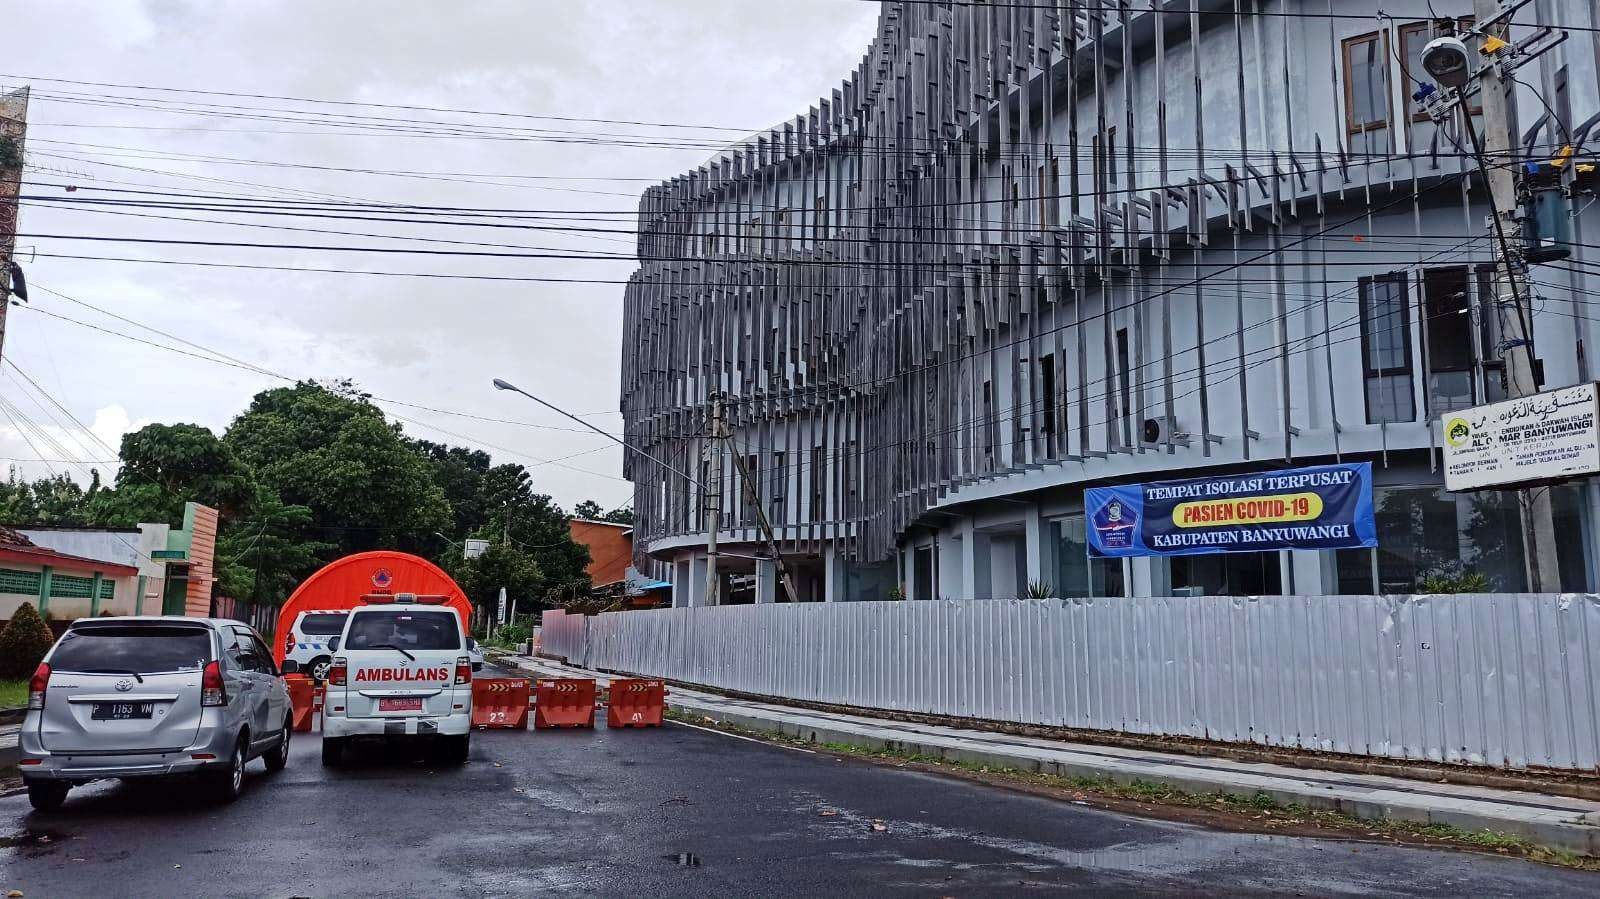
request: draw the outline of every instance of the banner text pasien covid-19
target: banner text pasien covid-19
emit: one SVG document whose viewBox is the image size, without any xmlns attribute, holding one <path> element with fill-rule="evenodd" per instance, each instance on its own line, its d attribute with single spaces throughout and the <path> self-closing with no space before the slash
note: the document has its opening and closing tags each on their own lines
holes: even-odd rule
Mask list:
<svg viewBox="0 0 1600 899">
<path fill-rule="evenodd" d="M 1114 557 L 1264 551 L 1291 549 L 1318 550 L 1377 546 L 1373 511 L 1370 463 L 1353 463 L 1091 489 L 1084 491 L 1090 556 Z"/>
</svg>

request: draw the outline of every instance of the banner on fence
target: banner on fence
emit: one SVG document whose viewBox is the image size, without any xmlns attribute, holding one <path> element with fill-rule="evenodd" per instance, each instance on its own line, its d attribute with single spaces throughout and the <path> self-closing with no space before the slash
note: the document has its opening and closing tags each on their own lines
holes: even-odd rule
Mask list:
<svg viewBox="0 0 1600 899">
<path fill-rule="evenodd" d="M 1085 491 L 1090 556 L 1115 557 L 1266 551 L 1286 549 L 1329 549 L 1377 546 L 1371 488 L 1370 463 L 1352 463 L 1090 489 Z"/>
</svg>

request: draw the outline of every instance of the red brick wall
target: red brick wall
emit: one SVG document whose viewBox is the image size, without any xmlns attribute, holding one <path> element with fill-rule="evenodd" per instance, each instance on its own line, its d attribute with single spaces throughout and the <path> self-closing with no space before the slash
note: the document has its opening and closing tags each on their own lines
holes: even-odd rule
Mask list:
<svg viewBox="0 0 1600 899">
<path fill-rule="evenodd" d="M 572 540 L 589 548 L 591 561 L 586 570 L 595 585 L 614 583 L 625 578 L 627 568 L 631 563 L 632 545 L 630 536 L 624 536 L 629 526 L 576 520 L 570 520 L 569 525 Z"/>
</svg>

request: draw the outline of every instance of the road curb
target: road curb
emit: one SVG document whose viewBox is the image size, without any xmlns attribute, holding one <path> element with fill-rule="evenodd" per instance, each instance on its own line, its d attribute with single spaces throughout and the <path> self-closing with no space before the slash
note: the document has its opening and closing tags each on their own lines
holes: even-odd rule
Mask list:
<svg viewBox="0 0 1600 899">
<path fill-rule="evenodd" d="M 1279 804 L 1333 811 L 1362 820 L 1395 820 L 1511 835 L 1545 847 L 1600 857 L 1600 804 L 1545 794 L 1465 787 L 1448 788 L 1388 777 L 1329 774 L 1262 764 L 1228 763 L 1209 767 L 1196 757 L 1111 749 L 1037 740 L 1008 740 L 997 734 L 942 727 L 924 728 L 866 715 L 836 715 L 777 704 L 696 696 L 680 688 L 667 700 L 670 708 L 752 731 L 817 743 L 839 744 L 872 751 L 911 754 L 951 762 L 1065 777 L 1093 778 L 1123 784 L 1154 783 L 1196 794 L 1218 793 L 1248 799 L 1264 794 Z M 537 661 L 508 660 L 524 671 L 537 665 Z"/>
</svg>

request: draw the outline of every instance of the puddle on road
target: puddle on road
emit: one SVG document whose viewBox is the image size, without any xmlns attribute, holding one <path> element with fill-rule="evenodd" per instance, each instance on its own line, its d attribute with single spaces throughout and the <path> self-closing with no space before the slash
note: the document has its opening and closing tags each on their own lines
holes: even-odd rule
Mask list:
<svg viewBox="0 0 1600 899">
<path fill-rule="evenodd" d="M 69 839 L 67 835 L 52 831 L 36 830 L 25 830 L 12 835 L 0 838 L 0 849 L 17 849 L 32 855 L 44 854 L 55 850 L 59 844 Z"/>
<path fill-rule="evenodd" d="M 694 868 L 699 867 L 701 863 L 699 857 L 692 853 L 683 852 L 663 855 L 662 858 L 672 862 L 679 867 Z"/>
</svg>

